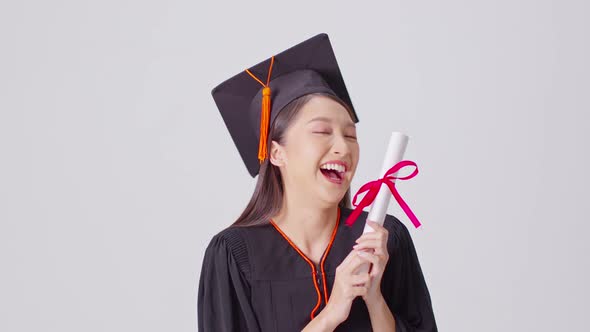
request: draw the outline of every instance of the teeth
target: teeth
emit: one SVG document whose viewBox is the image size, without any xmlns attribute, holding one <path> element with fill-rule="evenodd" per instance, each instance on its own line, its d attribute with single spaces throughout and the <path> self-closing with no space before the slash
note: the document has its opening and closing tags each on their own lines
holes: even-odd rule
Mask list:
<svg viewBox="0 0 590 332">
<path fill-rule="evenodd" d="M 329 163 L 327 164 L 325 164 L 320 167 L 322 169 L 335 170 L 341 173 L 344 173 L 346 170 L 344 166 L 339 164 Z"/>
</svg>

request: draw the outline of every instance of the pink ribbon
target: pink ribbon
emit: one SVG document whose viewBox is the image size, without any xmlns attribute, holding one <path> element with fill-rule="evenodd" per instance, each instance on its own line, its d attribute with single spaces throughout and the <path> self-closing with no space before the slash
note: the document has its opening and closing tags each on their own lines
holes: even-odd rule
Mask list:
<svg viewBox="0 0 590 332">
<path fill-rule="evenodd" d="M 354 196 L 352 203 L 355 208 L 346 221 L 347 226 L 352 226 L 365 207 L 369 206 L 375 199 L 383 183 L 385 183 L 389 188 L 391 192 L 401 207 L 408 216 L 417 229 L 421 224 L 409 207 L 402 198 L 396 189 L 394 179 L 405 180 L 413 178 L 414 176 L 418 174 L 418 166 L 412 161 L 408 160 L 404 160 L 399 162 L 389 169 L 382 178 L 377 180 L 368 182 L 361 187 Z M 413 173 L 405 177 L 398 177 L 391 175 L 408 165 L 416 166 Z M 366 192 L 366 193 L 360 203 L 356 204 L 357 196 Z"/>
</svg>

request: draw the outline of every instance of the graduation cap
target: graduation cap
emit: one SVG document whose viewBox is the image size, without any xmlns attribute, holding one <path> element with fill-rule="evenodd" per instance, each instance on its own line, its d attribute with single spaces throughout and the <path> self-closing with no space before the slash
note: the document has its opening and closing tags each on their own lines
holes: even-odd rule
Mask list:
<svg viewBox="0 0 590 332">
<path fill-rule="evenodd" d="M 290 102 L 302 96 L 312 93 L 327 93 L 346 103 L 350 108 L 354 123 L 359 121 L 352 104 L 334 54 L 328 35 L 323 32 L 231 77 L 214 88 L 211 93 L 235 144 L 251 176 L 255 177 L 258 173 L 260 165 L 267 157 L 268 132 L 278 113 Z"/>
</svg>

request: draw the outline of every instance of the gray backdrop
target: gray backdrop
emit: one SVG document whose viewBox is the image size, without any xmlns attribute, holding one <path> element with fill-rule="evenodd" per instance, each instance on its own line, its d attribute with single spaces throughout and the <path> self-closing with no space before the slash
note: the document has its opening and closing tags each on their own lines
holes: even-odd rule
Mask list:
<svg viewBox="0 0 590 332">
<path fill-rule="evenodd" d="M 590 88 L 588 1 L 475 1 L 471 0 L 354 2 L 332 1 L 263 2 L 179 1 L 2 1 L 0 14 L 0 331 L 196 331 L 196 291 L 204 250 L 211 237 L 236 219 L 251 195 L 254 183 L 245 169 L 211 97 L 210 88 L 240 71 L 322 31 L 329 34 L 359 117 L 360 162 L 352 190 L 378 175 L 390 130 L 400 130 L 411 136 L 405 158 L 417 161 L 421 174 L 397 186 L 424 226 L 416 230 L 393 201 L 389 210 L 410 228 L 430 291 L 440 331 L 584 331 L 590 278 L 588 254 L 588 159 Z"/>
</svg>

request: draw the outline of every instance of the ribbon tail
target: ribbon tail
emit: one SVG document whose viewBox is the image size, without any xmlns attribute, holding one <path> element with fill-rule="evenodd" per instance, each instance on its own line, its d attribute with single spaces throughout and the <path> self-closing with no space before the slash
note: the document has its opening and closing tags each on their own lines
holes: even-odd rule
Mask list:
<svg viewBox="0 0 590 332">
<path fill-rule="evenodd" d="M 364 208 L 370 205 L 374 200 L 376 196 L 379 189 L 379 187 L 373 187 L 367 192 L 361 201 L 356 207 L 352 213 L 349 216 L 346 221 L 346 225 L 348 226 L 352 226 L 355 222 L 358 217 L 362 213 Z"/>
<path fill-rule="evenodd" d="M 406 214 L 415 227 L 416 228 L 420 227 L 422 225 L 421 224 L 406 202 L 405 202 L 401 196 L 398 192 L 395 186 L 392 182 L 386 182 L 390 190 L 395 198 L 402 209 Z"/>
<path fill-rule="evenodd" d="M 345 222 L 347 226 L 352 226 L 362 211 L 362 208 L 359 208 L 360 206 L 356 208 L 355 208 L 351 214 L 348 217 Z"/>
</svg>

